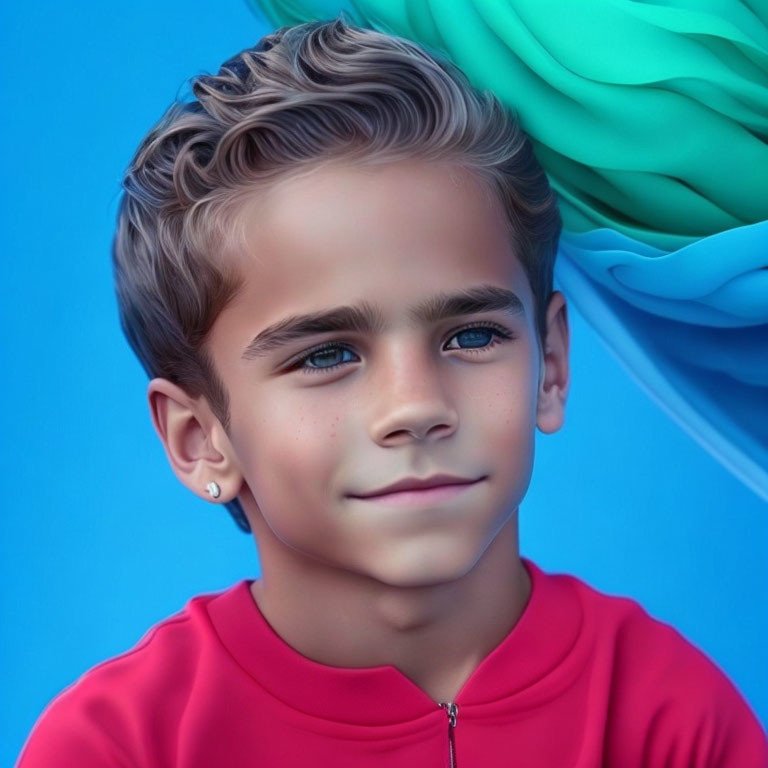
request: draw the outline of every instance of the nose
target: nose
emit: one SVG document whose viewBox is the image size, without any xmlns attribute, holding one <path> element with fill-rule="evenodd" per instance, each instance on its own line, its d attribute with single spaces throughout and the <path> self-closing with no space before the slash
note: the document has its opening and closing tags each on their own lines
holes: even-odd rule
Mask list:
<svg viewBox="0 0 768 768">
<path fill-rule="evenodd" d="M 444 383 L 440 381 L 437 366 L 425 362 L 423 357 L 416 355 L 401 355 L 397 363 L 390 364 L 387 375 L 378 377 L 373 394 L 375 415 L 370 424 L 371 437 L 381 445 L 395 445 L 409 442 L 415 438 L 419 440 L 444 438 L 455 432 L 458 425 L 458 414 L 446 393 Z"/>
</svg>

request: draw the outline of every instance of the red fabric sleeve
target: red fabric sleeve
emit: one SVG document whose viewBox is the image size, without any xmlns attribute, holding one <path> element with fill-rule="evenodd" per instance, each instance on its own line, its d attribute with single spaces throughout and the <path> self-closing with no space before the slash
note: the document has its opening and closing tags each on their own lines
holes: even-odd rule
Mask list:
<svg viewBox="0 0 768 768">
<path fill-rule="evenodd" d="M 651 768 L 768 768 L 768 740 L 756 717 L 744 699 L 724 673 L 710 663 L 706 670 L 698 670 L 695 676 L 689 676 L 679 705 L 668 705 L 659 709 L 648 733 L 649 756 L 643 764 Z"/>
<path fill-rule="evenodd" d="M 51 702 L 41 715 L 28 737 L 16 764 L 16 768 L 118 768 L 135 768 L 123 749 L 109 734 L 113 732 L 110 727 L 109 705 L 103 706 L 96 700 L 88 703 L 71 696 L 65 691 Z"/>
<path fill-rule="evenodd" d="M 768 737 L 747 702 L 723 670 L 699 648 L 685 638 L 672 626 L 659 621 L 648 622 L 646 612 L 640 608 L 632 613 L 619 632 L 617 640 L 617 657 L 614 669 L 614 691 L 609 707 L 614 727 L 609 728 L 609 748 L 607 752 L 611 759 L 645 768 L 768 768 Z M 627 744 L 635 744 L 630 757 L 627 752 Z M 631 684 L 623 685 L 622 680 L 632 680 Z"/>
</svg>

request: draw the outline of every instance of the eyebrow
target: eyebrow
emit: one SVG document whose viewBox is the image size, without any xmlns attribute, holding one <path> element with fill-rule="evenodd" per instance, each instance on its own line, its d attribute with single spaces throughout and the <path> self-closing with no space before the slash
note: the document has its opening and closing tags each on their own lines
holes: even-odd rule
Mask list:
<svg viewBox="0 0 768 768">
<path fill-rule="evenodd" d="M 365 301 L 357 305 L 339 307 L 301 315 L 292 315 L 269 326 L 254 337 L 241 354 L 243 359 L 252 359 L 263 356 L 305 337 L 328 332 L 352 332 L 363 333 L 380 332 L 383 326 L 382 315 L 377 307 Z M 442 292 L 420 302 L 409 309 L 409 316 L 422 324 L 429 324 L 451 317 L 505 309 L 511 315 L 524 314 L 524 306 L 518 295 L 508 289 L 490 284 L 483 284 L 450 294 Z"/>
</svg>

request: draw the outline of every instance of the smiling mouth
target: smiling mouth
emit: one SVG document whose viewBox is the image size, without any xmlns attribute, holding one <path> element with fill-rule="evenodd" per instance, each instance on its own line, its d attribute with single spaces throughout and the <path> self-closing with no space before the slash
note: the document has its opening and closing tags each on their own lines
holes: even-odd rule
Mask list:
<svg viewBox="0 0 768 768">
<path fill-rule="evenodd" d="M 351 497 L 362 502 L 387 504 L 397 506 L 419 506 L 449 500 L 460 496 L 481 483 L 486 478 L 481 478 L 471 483 L 464 483 L 446 484 L 424 489 L 410 489 L 364 497 Z"/>
</svg>

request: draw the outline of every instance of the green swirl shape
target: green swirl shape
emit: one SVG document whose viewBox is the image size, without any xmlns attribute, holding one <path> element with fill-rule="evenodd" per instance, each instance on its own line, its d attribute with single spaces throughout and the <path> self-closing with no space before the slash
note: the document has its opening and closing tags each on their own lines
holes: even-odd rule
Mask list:
<svg viewBox="0 0 768 768">
<path fill-rule="evenodd" d="M 343 10 L 350 22 L 409 38 L 438 51 L 458 65 L 478 88 L 491 90 L 518 116 L 561 199 L 565 228 L 575 232 L 608 227 L 642 242 L 670 251 L 717 232 L 768 219 L 768 4 L 713 0 L 669 0 L 652 4 L 623 0 L 388 0 L 249 0 L 251 6 L 277 26 L 334 18 Z"/>
</svg>

